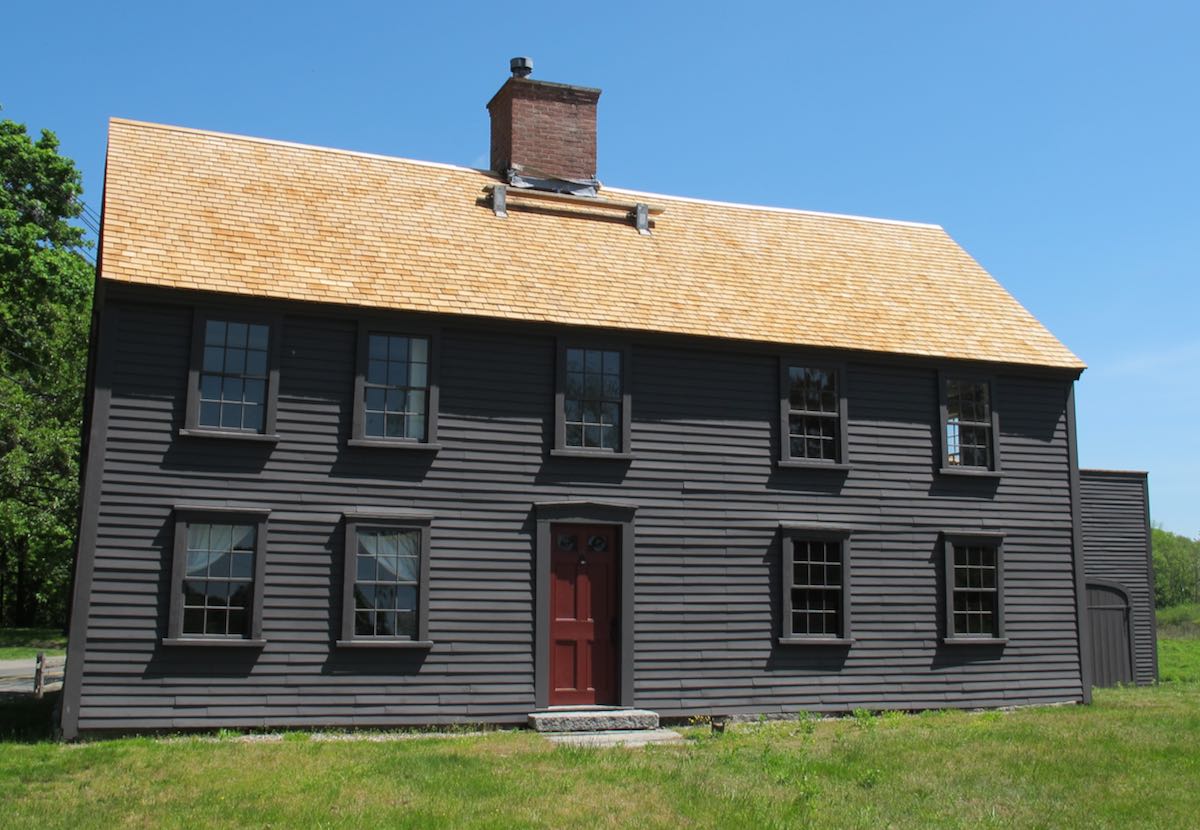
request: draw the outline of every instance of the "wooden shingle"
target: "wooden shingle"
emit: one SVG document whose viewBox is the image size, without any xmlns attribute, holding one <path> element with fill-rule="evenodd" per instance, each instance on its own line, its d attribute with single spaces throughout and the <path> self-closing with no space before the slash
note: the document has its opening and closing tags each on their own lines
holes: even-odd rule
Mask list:
<svg viewBox="0 0 1200 830">
<path fill-rule="evenodd" d="M 1084 365 L 938 226 L 705 202 L 604 188 L 605 197 L 649 200 L 666 209 L 646 237 L 610 214 L 583 215 L 574 210 L 514 209 L 503 219 L 496 217 L 485 199 L 495 176 L 471 169 L 115 119 L 110 126 L 104 209 L 103 280 L 361 306 L 719 337 L 774 343 L 1078 369 Z"/>
</svg>

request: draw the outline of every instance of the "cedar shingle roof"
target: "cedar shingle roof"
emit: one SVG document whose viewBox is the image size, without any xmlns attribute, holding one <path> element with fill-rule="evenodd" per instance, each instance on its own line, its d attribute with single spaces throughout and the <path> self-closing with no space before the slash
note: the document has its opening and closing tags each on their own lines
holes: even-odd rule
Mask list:
<svg viewBox="0 0 1200 830">
<path fill-rule="evenodd" d="M 650 236 L 641 236 L 628 224 L 558 210 L 517 211 L 498 219 L 482 199 L 494 176 L 463 168 L 114 119 L 110 126 L 105 192 L 102 277 L 112 281 L 362 306 L 733 338 L 743 340 L 1081 369 L 1083 364 L 937 226 L 713 203 L 661 196 L 640 197 L 666 208 Z M 606 187 L 603 196 L 628 199 L 640 194 Z"/>
</svg>

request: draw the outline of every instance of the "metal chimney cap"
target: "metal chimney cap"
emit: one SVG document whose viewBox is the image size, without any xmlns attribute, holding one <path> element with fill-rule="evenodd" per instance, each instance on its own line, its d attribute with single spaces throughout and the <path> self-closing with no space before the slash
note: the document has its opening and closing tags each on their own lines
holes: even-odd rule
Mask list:
<svg viewBox="0 0 1200 830">
<path fill-rule="evenodd" d="M 531 58 L 526 56 L 511 57 L 510 64 L 510 68 L 513 77 L 520 78 L 524 78 L 530 75 L 533 70 L 533 62 Z"/>
</svg>

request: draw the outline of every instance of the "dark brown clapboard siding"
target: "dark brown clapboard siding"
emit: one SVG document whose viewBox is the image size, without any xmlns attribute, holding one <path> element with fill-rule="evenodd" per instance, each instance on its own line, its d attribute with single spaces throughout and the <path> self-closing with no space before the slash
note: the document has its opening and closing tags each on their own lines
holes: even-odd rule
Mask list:
<svg viewBox="0 0 1200 830">
<path fill-rule="evenodd" d="M 1080 470 L 1082 530 L 1086 576 L 1119 583 L 1127 591 L 1133 625 L 1133 669 L 1135 681 L 1141 685 L 1157 681 L 1157 652 L 1153 581 L 1148 536 L 1147 478 L 1145 473 L 1093 470 Z"/>
<path fill-rule="evenodd" d="M 849 364 L 849 473 L 776 469 L 777 364 L 770 354 L 634 340 L 632 461 L 629 465 L 549 458 L 555 348 L 552 336 L 448 321 L 442 333 L 440 451 L 436 454 L 349 449 L 355 323 L 292 313 L 284 319 L 276 447 L 175 436 L 182 419 L 191 322 L 190 309 L 123 302 L 116 354 L 80 712 L 82 730 L 294 725 L 379 726 L 465 720 L 520 722 L 534 706 L 531 505 L 542 500 L 592 499 L 636 504 L 635 701 L 671 717 L 697 713 L 1005 705 L 1081 699 L 1072 571 L 1066 380 L 999 377 L 1004 475 L 999 482 L 944 477 L 935 473 L 936 366 Z M 271 507 L 264 599 L 262 651 L 164 647 L 172 504 L 209 501 Z M 375 507 L 433 512 L 430 629 L 435 644 L 427 653 L 337 650 L 343 510 Z M 835 524 L 853 529 L 852 649 L 779 646 L 779 521 Z M 1005 532 L 1007 647 L 943 647 L 939 533 L 970 528 Z"/>
</svg>

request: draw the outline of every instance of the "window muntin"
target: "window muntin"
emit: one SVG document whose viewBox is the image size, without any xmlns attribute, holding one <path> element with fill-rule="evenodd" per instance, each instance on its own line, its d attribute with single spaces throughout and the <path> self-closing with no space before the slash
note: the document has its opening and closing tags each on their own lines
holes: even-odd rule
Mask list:
<svg viewBox="0 0 1200 830">
<path fill-rule="evenodd" d="M 204 323 L 204 335 L 199 372 L 199 406 L 197 416 L 198 427 L 254 433 L 264 433 L 268 394 L 270 329 L 268 325 L 208 318 Z"/>
<path fill-rule="evenodd" d="M 794 539 L 791 588 L 791 636 L 840 637 L 842 630 L 842 542 L 833 540 L 816 540 Z"/>
<path fill-rule="evenodd" d="M 413 528 L 362 527 L 358 529 L 353 590 L 354 614 L 354 637 L 394 637 L 413 640 L 419 639 L 418 624 L 421 569 L 421 530 Z"/>
<path fill-rule="evenodd" d="M 946 411 L 945 433 L 947 466 L 989 469 L 993 468 L 993 423 L 990 396 L 990 384 L 986 381 L 950 378 L 945 381 Z"/>
<path fill-rule="evenodd" d="M 217 506 L 192 505 L 174 507 L 173 553 L 165 645 L 207 644 L 212 645 L 261 647 L 265 642 L 262 638 L 262 600 L 269 511 L 257 508 L 230 509 Z"/>
<path fill-rule="evenodd" d="M 841 460 L 841 405 L 838 387 L 838 374 L 836 370 L 789 365 L 786 372 L 787 418 L 787 457 L 791 459 L 835 463 Z"/>
<path fill-rule="evenodd" d="M 844 529 L 783 525 L 782 530 L 783 541 L 782 582 L 782 641 L 787 642 L 803 642 L 847 644 L 851 641 L 850 600 L 851 570 L 850 533 Z"/>
<path fill-rule="evenodd" d="M 375 332 L 367 332 L 367 364 L 363 380 L 360 404 L 363 408 L 362 432 L 364 438 L 403 440 L 426 442 L 428 433 L 430 392 L 430 338 Z"/>
<path fill-rule="evenodd" d="M 564 446 L 571 448 L 589 448 L 619 451 L 621 447 L 623 427 L 623 392 L 621 351 L 613 350 L 567 347 L 565 351 L 566 368 L 563 400 Z"/>
<path fill-rule="evenodd" d="M 952 596 L 953 608 L 951 624 L 951 636 L 980 637 L 999 637 L 999 585 L 998 548 L 991 543 L 953 543 L 952 578 Z"/>
<path fill-rule="evenodd" d="M 185 636 L 248 637 L 254 593 L 255 561 L 257 546 L 257 525 L 251 524 L 192 522 L 187 525 L 187 541 L 184 578 L 181 586 L 183 606 L 181 633 Z"/>
</svg>

